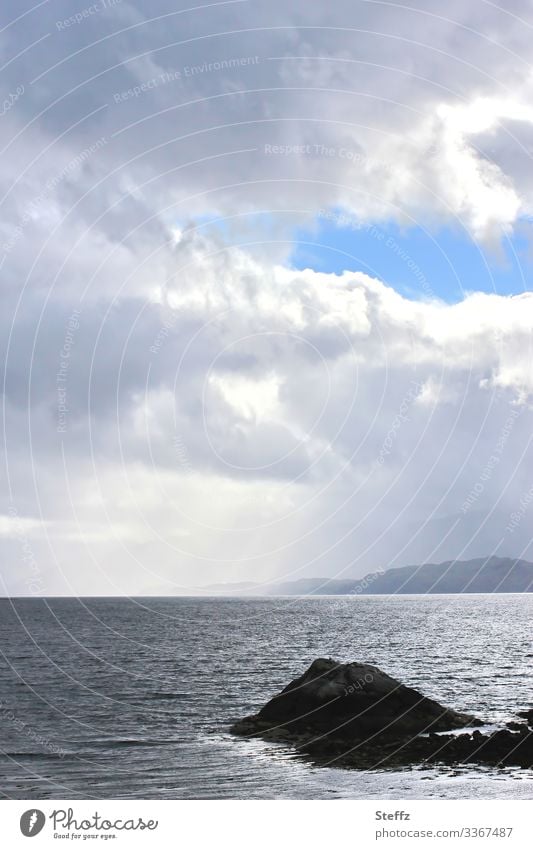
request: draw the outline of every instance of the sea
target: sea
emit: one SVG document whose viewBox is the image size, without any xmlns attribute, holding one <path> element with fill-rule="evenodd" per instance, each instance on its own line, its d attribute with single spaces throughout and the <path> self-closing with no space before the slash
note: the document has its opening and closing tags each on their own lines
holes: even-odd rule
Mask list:
<svg viewBox="0 0 533 849">
<path fill-rule="evenodd" d="M 7 799 L 468 799 L 533 798 L 533 772 L 516 768 L 425 767 L 363 771 L 318 766 L 286 745 L 232 737 L 228 730 L 232 721 L 254 712 L 319 656 L 374 664 L 396 678 L 451 707 L 476 714 L 489 725 L 499 726 L 516 719 L 516 712 L 533 706 L 532 679 L 533 594 L 479 595 L 277 597 L 273 598 L 114 598 L 0 599 L 0 797 Z"/>
</svg>

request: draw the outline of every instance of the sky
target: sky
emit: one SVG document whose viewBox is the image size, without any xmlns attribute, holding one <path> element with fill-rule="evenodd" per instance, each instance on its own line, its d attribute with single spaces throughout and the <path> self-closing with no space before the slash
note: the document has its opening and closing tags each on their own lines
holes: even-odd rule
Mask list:
<svg viewBox="0 0 533 849">
<path fill-rule="evenodd" d="M 532 392 L 533 264 L 533 10 L 528 0 L 451 2 L 386 0 L 177 2 L 5 0 L 0 11 L 0 237 L 3 483 L 0 492 L 0 595 L 160 595 L 189 593 L 213 583 L 255 581 L 263 584 L 312 576 L 357 577 L 379 568 L 492 555 L 533 558 Z"/>
</svg>

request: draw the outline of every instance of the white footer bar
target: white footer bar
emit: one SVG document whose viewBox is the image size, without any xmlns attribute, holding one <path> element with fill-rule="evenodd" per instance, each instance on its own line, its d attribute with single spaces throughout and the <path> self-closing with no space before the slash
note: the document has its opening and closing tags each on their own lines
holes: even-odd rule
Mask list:
<svg viewBox="0 0 533 849">
<path fill-rule="evenodd" d="M 489 847 L 529 849 L 533 846 L 533 801 L 480 801 L 369 801 L 178 801 L 123 800 L 105 801 L 32 800 L 0 802 L 0 830 L 2 847 L 43 847 L 67 845 L 134 847 L 213 849 L 220 847 L 235 849 L 268 849 L 292 847 L 308 849 L 386 847 L 424 848 Z"/>
</svg>

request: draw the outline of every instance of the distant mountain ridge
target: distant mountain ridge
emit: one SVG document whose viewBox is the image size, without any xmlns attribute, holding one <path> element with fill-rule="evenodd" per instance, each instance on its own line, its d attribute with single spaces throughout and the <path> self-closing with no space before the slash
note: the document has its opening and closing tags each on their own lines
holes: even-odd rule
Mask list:
<svg viewBox="0 0 533 849">
<path fill-rule="evenodd" d="M 492 593 L 522 593 L 533 592 L 533 563 L 519 559 L 492 556 L 464 561 L 448 561 L 437 564 L 415 565 L 375 572 L 358 579 L 303 578 L 299 580 L 270 585 L 248 583 L 216 585 L 216 590 L 224 589 L 226 594 L 246 588 L 250 595 L 342 595 Z"/>
</svg>

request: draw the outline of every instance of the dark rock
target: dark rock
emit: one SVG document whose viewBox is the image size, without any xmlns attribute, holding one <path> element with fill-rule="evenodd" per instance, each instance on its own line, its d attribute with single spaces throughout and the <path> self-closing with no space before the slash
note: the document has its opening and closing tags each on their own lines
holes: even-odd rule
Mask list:
<svg viewBox="0 0 533 849">
<path fill-rule="evenodd" d="M 388 736 L 400 737 L 423 732 L 452 730 L 479 723 L 474 717 L 451 710 L 405 686 L 376 667 L 360 663 L 341 664 L 331 659 L 316 659 L 302 676 L 293 681 L 258 712 L 256 719 L 261 723 L 282 724 L 291 731 L 308 729 L 330 735 L 366 737 L 377 732 L 386 732 Z"/>
<path fill-rule="evenodd" d="M 317 659 L 308 670 L 267 703 L 257 714 L 238 721 L 231 729 L 235 734 L 291 743 L 318 762 L 361 768 L 378 768 L 436 762 L 455 764 L 472 762 L 496 765 L 532 766 L 533 760 L 533 735 L 525 724 L 513 723 L 512 729 L 503 729 L 487 736 L 478 731 L 456 735 L 441 733 L 482 724 L 475 717 L 446 707 L 392 678 L 376 667 L 359 663 L 341 664 L 333 660 Z"/>
</svg>

